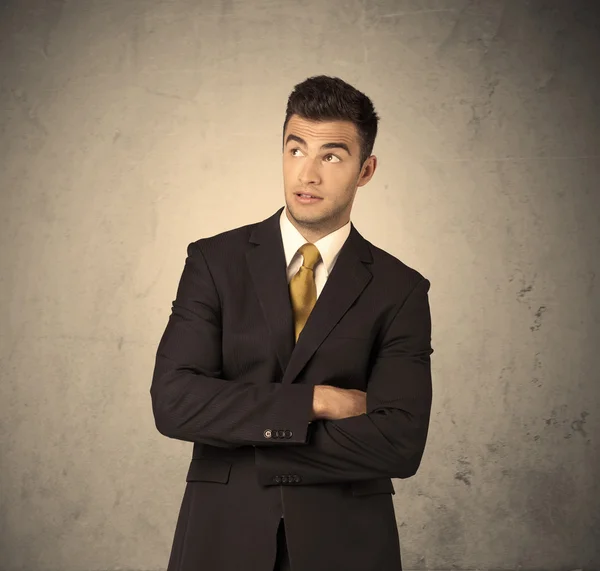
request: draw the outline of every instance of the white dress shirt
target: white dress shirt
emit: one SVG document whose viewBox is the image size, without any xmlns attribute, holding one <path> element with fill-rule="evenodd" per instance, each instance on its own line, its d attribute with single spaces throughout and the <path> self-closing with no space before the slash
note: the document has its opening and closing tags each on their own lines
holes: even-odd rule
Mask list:
<svg viewBox="0 0 600 571">
<path fill-rule="evenodd" d="M 340 251 L 351 231 L 351 225 L 350 220 L 347 224 L 325 236 L 314 243 L 321 255 L 321 260 L 315 265 L 314 272 L 317 294 L 318 298 L 334 266 Z M 285 207 L 280 215 L 280 226 L 287 268 L 287 279 L 289 284 L 292 277 L 296 274 L 303 262 L 301 254 L 297 253 L 298 249 L 308 241 L 306 240 L 289 220 L 286 213 Z"/>
</svg>

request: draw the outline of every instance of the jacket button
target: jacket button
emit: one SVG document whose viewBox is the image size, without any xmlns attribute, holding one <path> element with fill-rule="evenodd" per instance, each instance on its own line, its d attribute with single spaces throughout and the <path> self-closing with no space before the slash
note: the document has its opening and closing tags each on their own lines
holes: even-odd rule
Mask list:
<svg viewBox="0 0 600 571">
<path fill-rule="evenodd" d="M 263 434 L 265 438 L 269 439 L 270 438 L 272 437 L 272 431 L 270 429 L 266 429 Z"/>
<path fill-rule="evenodd" d="M 288 483 L 288 477 L 287 475 L 283 475 L 281 478 L 281 482 L 284 483 Z"/>
<path fill-rule="evenodd" d="M 274 476 L 273 481 L 278 484 L 281 482 L 281 477 L 279 475 L 275 475 L 277 476 Z"/>
<path fill-rule="evenodd" d="M 293 434 L 291 430 L 285 430 L 285 434 L 284 432 L 286 438 L 291 438 Z"/>
<path fill-rule="evenodd" d="M 300 476 L 296 475 L 294 475 L 293 478 L 295 482 L 300 482 L 301 480 Z"/>
</svg>

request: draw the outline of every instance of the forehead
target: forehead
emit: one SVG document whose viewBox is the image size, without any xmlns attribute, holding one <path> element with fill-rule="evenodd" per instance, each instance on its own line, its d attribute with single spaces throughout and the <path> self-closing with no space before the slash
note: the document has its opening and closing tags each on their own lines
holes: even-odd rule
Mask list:
<svg viewBox="0 0 600 571">
<path fill-rule="evenodd" d="M 292 115 L 286 126 L 285 137 L 291 134 L 297 135 L 306 141 L 310 146 L 311 142 L 319 145 L 328 142 L 343 142 L 350 146 L 359 146 L 358 133 L 356 127 L 352 122 L 340 120 L 330 121 L 316 121 L 305 119 L 297 115 Z"/>
</svg>

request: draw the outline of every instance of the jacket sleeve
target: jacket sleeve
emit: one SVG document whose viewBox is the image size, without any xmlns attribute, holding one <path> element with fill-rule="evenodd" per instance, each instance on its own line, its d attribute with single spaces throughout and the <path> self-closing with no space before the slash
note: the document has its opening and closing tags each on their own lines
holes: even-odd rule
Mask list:
<svg viewBox="0 0 600 571">
<path fill-rule="evenodd" d="M 429 281 L 423 278 L 414 288 L 397 312 L 385 334 L 369 378 L 367 388 L 367 413 L 338 420 L 315 420 L 309 428 L 308 445 L 282 448 L 256 448 L 257 477 L 261 485 L 273 485 L 277 483 L 274 478 L 286 474 L 299 476 L 290 485 L 345 482 L 382 477 L 407 478 L 415 474 L 421 462 L 427 437 L 432 397 L 430 357 L 431 353 L 431 319 L 428 299 Z"/>
<path fill-rule="evenodd" d="M 314 387 L 310 385 L 271 382 L 257 383 L 241 380 L 228 380 L 221 378 L 222 363 L 220 298 L 202 251 L 199 241 L 188 245 L 186 261 L 168 322 L 158 346 L 150 392 L 155 423 L 158 431 L 167 437 L 228 448 L 250 445 L 266 447 L 306 443 L 309 423 L 312 413 Z"/>
</svg>

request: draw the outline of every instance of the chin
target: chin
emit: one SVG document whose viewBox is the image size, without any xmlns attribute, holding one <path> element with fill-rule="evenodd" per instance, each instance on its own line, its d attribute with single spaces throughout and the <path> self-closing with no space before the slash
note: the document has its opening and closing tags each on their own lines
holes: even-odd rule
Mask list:
<svg viewBox="0 0 600 571">
<path fill-rule="evenodd" d="M 292 216 L 297 222 L 306 226 L 320 226 L 327 221 L 327 217 L 322 215 L 312 214 L 301 214 L 297 215 L 292 210 L 291 212 Z"/>
</svg>

